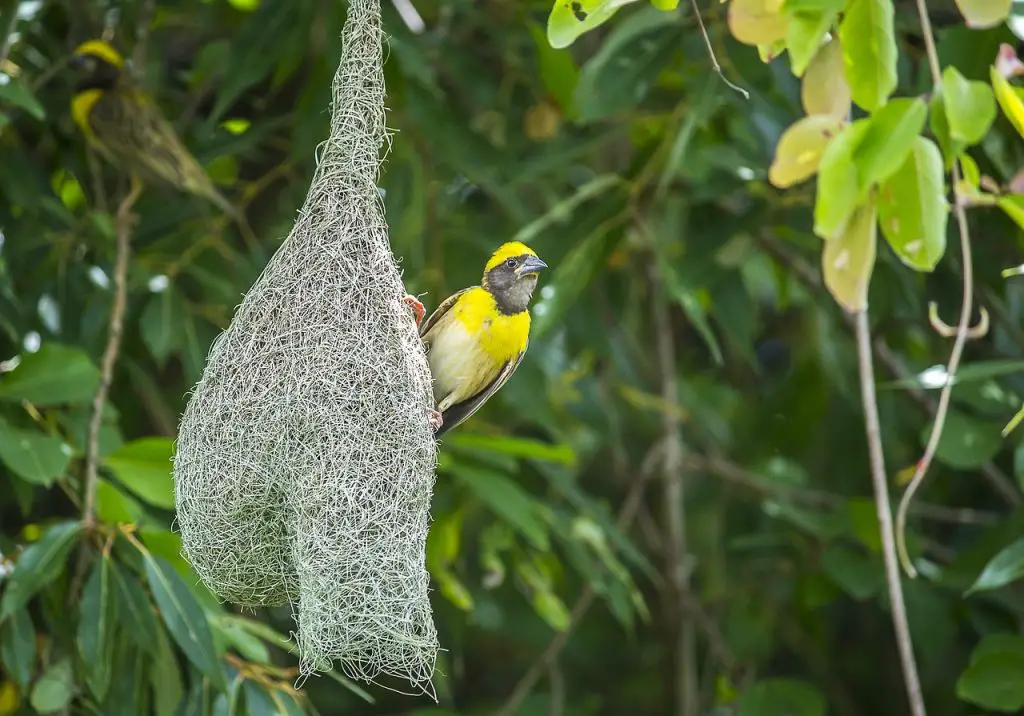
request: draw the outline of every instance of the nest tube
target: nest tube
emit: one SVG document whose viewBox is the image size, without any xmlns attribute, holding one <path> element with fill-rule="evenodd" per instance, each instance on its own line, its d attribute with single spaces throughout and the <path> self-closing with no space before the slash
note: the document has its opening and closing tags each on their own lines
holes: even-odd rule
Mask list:
<svg viewBox="0 0 1024 716">
<path fill-rule="evenodd" d="M 333 669 L 335 661 L 349 677 L 375 683 L 382 675 L 407 679 L 417 691 L 429 693 L 438 645 L 429 602 L 425 547 L 438 447 L 426 417 L 432 404 L 430 372 L 389 243 L 377 182 L 381 149 L 386 141 L 380 0 L 350 0 L 340 65 L 333 84 L 330 137 L 319 147 L 316 173 L 292 231 L 242 301 L 230 326 L 216 341 L 181 421 L 174 465 L 176 497 L 183 552 L 206 585 L 221 598 L 247 607 L 292 603 L 302 675 Z"/>
</svg>

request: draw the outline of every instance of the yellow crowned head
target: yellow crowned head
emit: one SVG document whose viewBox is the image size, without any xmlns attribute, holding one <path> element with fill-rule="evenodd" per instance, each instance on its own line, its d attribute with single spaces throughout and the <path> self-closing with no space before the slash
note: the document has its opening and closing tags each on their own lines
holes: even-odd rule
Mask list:
<svg viewBox="0 0 1024 716">
<path fill-rule="evenodd" d="M 119 69 L 123 68 L 124 64 L 124 60 L 121 54 L 110 44 L 102 40 L 90 40 L 79 45 L 75 50 L 73 54 L 80 57 L 93 57 L 101 60 Z"/>
<path fill-rule="evenodd" d="M 500 265 L 509 258 L 520 257 L 527 255 L 536 257 L 538 255 L 524 243 L 517 241 L 513 241 L 505 243 L 501 246 L 492 254 L 485 267 L 485 273 L 495 268 Z"/>
</svg>

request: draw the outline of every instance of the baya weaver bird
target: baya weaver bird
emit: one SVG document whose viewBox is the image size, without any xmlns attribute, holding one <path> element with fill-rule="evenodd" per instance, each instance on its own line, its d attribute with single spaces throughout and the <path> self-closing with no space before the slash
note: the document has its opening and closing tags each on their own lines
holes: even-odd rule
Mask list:
<svg viewBox="0 0 1024 716">
<path fill-rule="evenodd" d="M 71 112 L 74 121 L 91 145 L 113 165 L 132 176 L 133 185 L 138 180 L 166 183 L 206 199 L 233 217 L 238 218 L 240 213 L 216 189 L 201 165 L 189 152 L 151 98 L 132 84 L 125 72 L 124 59 L 113 46 L 102 40 L 91 40 L 80 45 L 73 53 L 71 64 L 79 72 L 71 102 Z"/>
<path fill-rule="evenodd" d="M 415 312 L 421 338 L 426 348 L 433 381 L 433 395 L 436 409 L 431 412 L 431 423 L 438 437 L 467 419 L 501 388 L 518 367 L 528 346 L 531 319 L 527 308 L 538 283 L 538 273 L 548 267 L 534 251 L 521 242 L 513 241 L 498 247 L 486 264 L 481 284 L 461 290 L 446 299 L 426 320 L 420 323 L 425 312 L 421 303 L 412 297 L 405 297 Z"/>
</svg>

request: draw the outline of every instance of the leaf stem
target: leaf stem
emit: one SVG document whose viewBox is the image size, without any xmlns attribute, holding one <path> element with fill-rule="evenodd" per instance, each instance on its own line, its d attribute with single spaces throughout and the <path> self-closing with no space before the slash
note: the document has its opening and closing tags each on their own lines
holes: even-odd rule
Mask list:
<svg viewBox="0 0 1024 716">
<path fill-rule="evenodd" d="M 882 443 L 874 376 L 871 340 L 867 312 L 863 310 L 855 313 L 855 327 L 862 397 L 873 487 L 882 543 L 886 579 L 891 607 L 893 623 L 908 699 L 913 716 L 927 716 L 920 684 L 902 589 L 901 577 L 894 539 L 894 533 Z"/>
<path fill-rule="evenodd" d="M 85 479 L 82 514 L 82 523 L 87 530 L 95 527 L 95 494 L 98 477 L 99 437 L 103 410 L 113 378 L 113 374 L 120 348 L 126 303 L 127 268 L 130 251 L 131 224 L 133 219 L 131 210 L 141 191 L 142 184 L 134 180 L 132 187 L 119 206 L 116 219 L 117 249 L 114 273 L 114 297 L 108 329 L 107 343 L 101 361 L 101 376 L 93 401 L 87 437 Z"/>
<path fill-rule="evenodd" d="M 953 209 L 957 220 L 962 257 L 963 291 L 960 317 L 957 326 L 956 334 L 946 369 L 946 381 L 941 391 L 930 436 L 924 454 L 918 463 L 914 475 L 900 501 L 896 519 L 896 538 L 900 562 L 908 575 L 913 578 L 917 576 L 906 547 L 906 522 L 909 506 L 924 479 L 937 450 L 947 416 L 956 374 L 970 330 L 970 320 L 973 308 L 973 269 L 972 254 L 966 210 L 957 195 L 961 176 L 958 162 L 954 160 L 950 171 L 954 195 Z M 938 86 L 941 82 L 941 71 L 932 28 L 925 0 L 916 0 L 927 55 L 934 85 Z"/>
</svg>

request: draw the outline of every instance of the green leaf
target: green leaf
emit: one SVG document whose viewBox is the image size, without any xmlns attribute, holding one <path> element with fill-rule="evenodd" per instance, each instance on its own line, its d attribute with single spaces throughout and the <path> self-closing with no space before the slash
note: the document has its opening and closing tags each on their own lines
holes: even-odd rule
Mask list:
<svg viewBox="0 0 1024 716">
<path fill-rule="evenodd" d="M 64 709 L 70 704 L 74 691 L 74 677 L 71 659 L 63 658 L 51 665 L 34 685 L 30 694 L 30 704 L 35 711 L 41 714 L 55 713 Z"/>
<path fill-rule="evenodd" d="M 550 549 L 547 530 L 537 511 L 537 503 L 514 482 L 504 475 L 485 468 L 473 466 L 457 465 L 452 469 L 455 475 L 463 485 L 471 491 L 493 511 L 515 528 L 538 549 L 544 551 Z"/>
<path fill-rule="evenodd" d="M 553 48 L 560 49 L 568 47 L 581 35 L 601 25 L 613 16 L 621 6 L 628 4 L 635 0 L 555 0 L 547 24 L 547 40 Z"/>
<path fill-rule="evenodd" d="M 877 238 L 876 208 L 874 199 L 870 198 L 866 205 L 856 210 L 841 235 L 826 240 L 822 256 L 823 276 L 826 286 L 836 301 L 847 311 L 853 313 L 866 309 L 869 284 L 875 263 Z"/>
<path fill-rule="evenodd" d="M 747 45 L 768 46 L 780 43 L 786 38 L 789 18 L 781 12 L 781 3 L 776 0 L 732 0 L 728 3 L 727 20 L 730 32 L 736 40 Z"/>
<path fill-rule="evenodd" d="M 468 448 L 517 457 L 542 460 L 553 463 L 571 466 L 576 464 L 576 456 L 571 446 L 565 443 L 553 444 L 534 439 L 505 436 L 484 435 L 466 432 L 454 433 L 446 441 L 446 445 L 455 448 Z"/>
<path fill-rule="evenodd" d="M 860 188 L 857 170 L 853 162 L 853 154 L 869 127 L 869 120 L 857 120 L 846 126 L 828 145 L 819 163 L 817 189 L 814 211 L 814 233 L 825 240 L 841 234 L 859 202 Z"/>
<path fill-rule="evenodd" d="M 36 655 L 36 642 L 34 626 L 27 608 L 21 608 L 14 611 L 10 618 L 0 624 L 0 662 L 11 679 L 23 690 L 27 689 L 34 671 Z"/>
<path fill-rule="evenodd" d="M 105 458 L 104 463 L 130 491 L 149 504 L 165 509 L 173 509 L 175 503 L 172 473 L 173 439 L 161 437 L 149 437 L 132 441 L 123 445 L 116 451 Z"/>
<path fill-rule="evenodd" d="M 144 513 L 143 508 L 132 498 L 110 482 L 100 477 L 96 485 L 96 515 L 100 522 L 110 525 L 139 522 Z"/>
<path fill-rule="evenodd" d="M 807 115 L 829 115 L 846 120 L 850 114 L 851 104 L 851 92 L 844 72 L 842 48 L 839 39 L 833 39 L 817 51 L 807 68 L 801 83 L 801 102 Z"/>
<path fill-rule="evenodd" d="M 822 568 L 827 576 L 854 599 L 864 600 L 875 595 L 884 584 L 884 576 L 880 562 L 848 547 L 837 545 L 830 545 L 822 556 Z"/>
<path fill-rule="evenodd" d="M 827 115 L 813 115 L 799 119 L 782 133 L 776 148 L 775 156 L 769 170 L 769 180 L 775 187 L 786 188 L 811 177 L 817 172 L 823 156 L 832 140 L 842 132 L 844 124 L 842 119 Z"/>
<path fill-rule="evenodd" d="M 944 464 L 957 469 L 968 470 L 977 468 L 994 457 L 999 451 L 1002 445 L 1001 428 L 998 424 L 974 418 L 955 410 L 949 410 L 936 453 L 936 459 Z M 931 420 L 920 435 L 922 446 L 926 444 L 930 435 L 932 425 Z"/>
<path fill-rule="evenodd" d="M 178 292 L 171 286 L 165 290 L 150 297 L 139 320 L 142 339 L 158 364 L 162 366 L 171 355 L 179 348 L 181 339 L 185 331 L 186 307 Z"/>
<path fill-rule="evenodd" d="M 268 648 L 259 638 L 248 631 L 245 625 L 240 623 L 240 618 L 230 614 L 221 614 L 211 623 L 237 651 L 241 656 L 250 661 L 265 664 L 270 664 L 270 656 Z"/>
<path fill-rule="evenodd" d="M 7 82 L 0 84 L 0 102 L 6 102 L 25 111 L 34 118 L 41 121 L 45 119 L 46 113 L 44 108 L 32 91 L 24 82 L 19 79 L 5 75 Z"/>
<path fill-rule="evenodd" d="M 41 407 L 64 404 L 81 405 L 90 405 L 99 382 L 99 371 L 84 352 L 76 348 L 56 343 L 45 342 L 36 353 L 22 354 L 20 363 L 13 371 L 0 375 L 0 400 L 27 401 Z"/>
<path fill-rule="evenodd" d="M 990 78 L 996 99 L 1004 114 L 1021 137 L 1024 137 L 1024 90 L 1013 86 L 1000 73 L 996 66 L 991 66 L 990 71 Z"/>
<path fill-rule="evenodd" d="M 74 452 L 59 436 L 47 434 L 37 430 L 24 430 L 11 427 L 0 418 L 0 460 L 17 475 L 26 481 L 48 487 L 64 474 Z"/>
<path fill-rule="evenodd" d="M 261 0 L 228 0 L 228 3 L 238 10 L 245 12 L 250 12 L 254 11 L 260 7 Z"/>
<path fill-rule="evenodd" d="M 142 650 L 155 658 L 159 658 L 158 647 L 158 638 L 159 626 L 156 620 L 155 610 L 141 583 L 132 572 L 114 564 L 111 572 L 112 580 L 117 592 L 117 614 L 129 638 Z"/>
<path fill-rule="evenodd" d="M 873 112 L 885 103 L 897 86 L 897 52 L 894 27 L 894 8 L 891 0 L 851 0 L 839 28 L 839 38 L 842 44 L 845 69 L 853 100 L 859 106 L 869 112 Z"/>
<path fill-rule="evenodd" d="M 531 22 L 530 30 L 538 55 L 540 76 L 546 90 L 558 103 L 564 115 L 570 118 L 575 117 L 574 94 L 579 75 L 579 71 L 570 51 L 554 49 L 549 43 L 542 28 Z"/>
<path fill-rule="evenodd" d="M 680 29 L 675 17 L 650 7 L 643 7 L 616 26 L 603 41 L 600 48 L 586 63 L 581 70 L 574 94 L 574 102 L 580 122 L 587 123 L 603 119 L 635 107 L 647 94 L 659 69 L 665 65 L 677 49 L 680 37 Z"/>
<path fill-rule="evenodd" d="M 26 604 L 40 590 L 52 582 L 65 571 L 65 563 L 69 552 L 76 543 L 82 523 L 75 521 L 67 521 L 54 524 L 47 528 L 38 541 L 26 547 L 16 561 L 14 571 L 8 579 L 0 606 L 0 621 L 4 620 Z"/>
<path fill-rule="evenodd" d="M 805 4 L 797 2 L 783 2 L 783 11 L 788 17 L 785 39 L 793 74 L 797 77 L 802 77 L 814 57 L 824 50 L 823 44 L 826 36 L 838 16 L 846 8 L 847 0 L 826 0 L 814 7 L 809 7 Z M 832 40 L 829 45 L 835 43 L 838 50 L 838 42 Z"/>
<path fill-rule="evenodd" d="M 864 197 L 873 185 L 884 181 L 894 174 L 904 163 L 912 151 L 917 138 L 924 127 L 927 117 L 927 106 L 923 99 L 898 98 L 890 101 L 876 111 L 869 120 L 869 125 L 854 153 L 854 161 L 857 167 L 860 198 Z"/>
<path fill-rule="evenodd" d="M 962 700 L 986 709 L 1007 713 L 1017 713 L 1024 705 L 1024 679 L 1020 678 L 1024 670 L 1024 638 L 1016 635 L 992 635 L 985 638 L 972 654 L 969 667 L 961 674 L 956 684 L 956 694 Z"/>
<path fill-rule="evenodd" d="M 222 692 L 228 689 L 213 640 L 207 616 L 186 584 L 170 564 L 161 558 L 152 556 L 147 553 L 144 557 L 147 577 L 162 618 L 171 636 L 192 663 Z"/>
<path fill-rule="evenodd" d="M 995 98 L 991 88 L 985 82 L 968 80 L 951 64 L 943 71 L 941 92 L 947 125 L 951 139 L 959 143 L 962 148 L 980 143 L 994 121 L 997 113 Z"/>
<path fill-rule="evenodd" d="M 442 568 L 431 572 L 432 577 L 436 580 L 441 595 L 457 608 L 463 611 L 472 611 L 474 607 L 474 601 L 470 592 L 454 572 L 448 569 Z"/>
<path fill-rule="evenodd" d="M 668 292 L 683 311 L 687 318 L 700 335 L 717 365 L 724 365 L 724 358 L 721 348 L 708 320 L 708 311 L 695 294 L 682 280 L 672 265 L 665 257 L 663 251 L 659 251 L 657 259 L 659 272 Z"/>
<path fill-rule="evenodd" d="M 881 185 L 879 193 L 879 213 L 882 232 L 889 244 L 903 263 L 919 271 L 931 272 L 945 253 L 948 215 L 942 156 L 937 146 L 928 139 L 917 137 L 911 152 L 902 166 Z"/>
<path fill-rule="evenodd" d="M 531 604 L 537 614 L 553 629 L 560 632 L 565 631 L 569 626 L 571 619 L 570 613 L 564 602 L 550 590 L 537 590 L 531 598 Z"/>
<path fill-rule="evenodd" d="M 175 716 L 178 712 L 179 704 L 184 700 L 184 688 L 177 656 L 171 647 L 164 630 L 157 627 L 154 621 L 155 643 L 148 647 L 154 651 L 154 659 L 153 666 L 150 670 L 150 681 L 153 691 L 153 706 L 154 716 Z"/>
<path fill-rule="evenodd" d="M 99 702 L 103 700 L 110 685 L 113 663 L 115 604 L 115 588 L 111 574 L 112 570 L 110 556 L 104 553 L 94 567 L 83 589 L 78 630 L 78 647 L 86 673 L 86 680 L 92 693 Z"/>
<path fill-rule="evenodd" d="M 995 555 L 986 565 L 981 573 L 966 593 L 967 594 L 998 589 L 1011 583 L 1024 576 L 1024 537 L 1010 544 Z"/>
<path fill-rule="evenodd" d="M 970 157 L 962 153 L 964 148 L 963 143 L 953 140 L 950 133 L 949 123 L 946 113 L 946 106 L 941 92 L 933 94 L 930 101 L 929 126 L 943 152 L 944 168 L 948 171 L 957 157 Z"/>
<path fill-rule="evenodd" d="M 759 680 L 741 696 L 738 705 L 738 716 L 826 716 L 826 702 L 820 692 L 808 683 L 792 679 L 774 678 Z"/>
<path fill-rule="evenodd" d="M 956 4 L 964 18 L 967 27 L 977 30 L 992 28 L 1004 23 L 1011 13 L 1012 0 L 956 0 Z"/>
<path fill-rule="evenodd" d="M 997 203 L 1000 209 L 1019 226 L 1024 230 L 1024 196 L 1020 195 L 1005 195 L 998 198 Z"/>
</svg>

